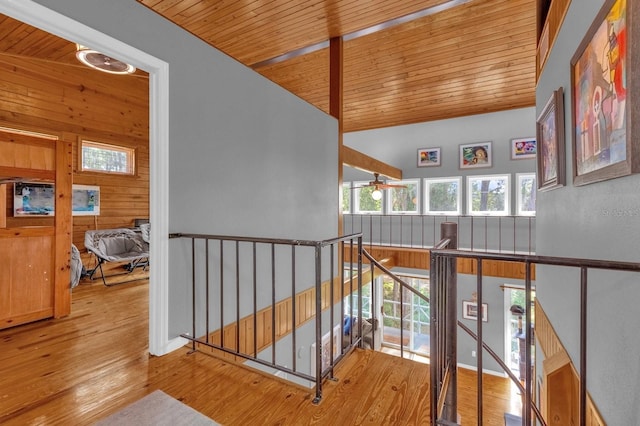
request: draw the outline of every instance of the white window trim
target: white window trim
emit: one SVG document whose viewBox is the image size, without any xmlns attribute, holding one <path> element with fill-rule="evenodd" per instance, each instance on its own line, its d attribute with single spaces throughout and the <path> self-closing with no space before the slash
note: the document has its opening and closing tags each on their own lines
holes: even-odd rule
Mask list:
<svg viewBox="0 0 640 426">
<path fill-rule="evenodd" d="M 383 197 L 381 200 L 381 207 L 379 211 L 364 211 L 360 210 L 360 187 L 363 187 L 369 185 L 370 181 L 354 181 L 352 190 L 353 194 L 352 199 L 352 206 L 351 206 L 353 214 L 361 214 L 365 215 L 369 214 L 374 215 L 382 215 L 384 211 L 386 192 L 385 190 L 381 190 Z"/>
<path fill-rule="evenodd" d="M 515 189 L 516 197 L 516 215 L 521 216 L 535 216 L 537 211 L 522 211 L 522 202 L 520 190 L 522 186 L 522 180 L 532 178 L 534 179 L 533 191 L 536 192 L 537 190 L 537 181 L 535 181 L 537 178 L 536 173 L 516 173 L 516 185 Z"/>
<path fill-rule="evenodd" d="M 462 176 L 457 176 L 455 177 L 433 178 L 426 178 L 423 180 L 424 206 L 424 215 L 441 215 L 458 216 L 462 214 Z M 436 183 L 446 183 L 449 182 L 457 182 L 458 186 L 457 201 L 457 211 L 429 211 L 429 202 L 430 201 L 429 192 L 431 184 Z"/>
<path fill-rule="evenodd" d="M 80 140 L 80 146 L 78 151 L 80 167 L 81 172 L 112 174 L 128 176 L 136 176 L 137 172 L 137 167 L 136 148 L 129 147 L 115 144 L 85 139 Z M 85 167 L 84 158 L 84 151 L 85 147 L 107 151 L 124 153 L 127 157 L 127 171 L 104 170 Z"/>
<path fill-rule="evenodd" d="M 348 191 L 348 209 L 346 210 L 343 209 L 342 212 L 344 214 L 351 214 L 351 213 L 353 209 L 353 204 L 352 189 L 351 182 L 343 182 L 342 187 L 342 191 L 340 195 L 340 206 L 342 206 L 344 195 L 344 190 Z"/>
<path fill-rule="evenodd" d="M 508 216 L 511 210 L 510 203 L 510 193 L 511 189 L 510 178 L 510 174 L 496 174 L 494 175 L 475 175 L 467 176 L 466 188 L 467 192 L 467 210 L 469 215 L 474 216 Z M 474 212 L 472 209 L 472 193 L 471 182 L 475 180 L 483 180 L 486 179 L 506 179 L 506 186 L 504 195 L 505 197 L 505 208 L 501 211 L 490 211 Z"/>
<path fill-rule="evenodd" d="M 392 198 L 390 192 L 394 190 L 393 188 L 387 189 L 383 191 L 383 193 L 386 199 L 385 203 L 386 205 L 386 210 L 389 215 L 420 215 L 420 202 L 421 198 L 420 189 L 420 179 L 408 179 L 404 180 L 390 181 L 387 183 L 395 185 L 399 185 L 416 184 L 416 211 L 393 211 L 392 204 Z"/>
</svg>

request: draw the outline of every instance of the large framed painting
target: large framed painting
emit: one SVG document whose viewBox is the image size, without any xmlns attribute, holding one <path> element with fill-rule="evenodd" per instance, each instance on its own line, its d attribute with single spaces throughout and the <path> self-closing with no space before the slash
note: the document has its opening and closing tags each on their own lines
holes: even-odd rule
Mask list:
<svg viewBox="0 0 640 426">
<path fill-rule="evenodd" d="M 592 24 L 571 61 L 572 95 L 572 136 L 574 185 L 583 185 L 627 175 L 638 172 L 640 164 L 637 142 L 632 137 L 638 122 L 639 109 L 634 105 L 639 83 L 631 78 L 631 74 L 640 67 L 639 55 L 631 47 L 640 40 L 637 36 L 638 5 L 629 0 L 607 0 Z"/>
<path fill-rule="evenodd" d="M 555 90 L 538 117 L 536 127 L 536 138 L 539 145 L 537 148 L 538 152 L 537 156 L 538 190 L 543 191 L 553 189 L 564 186 L 565 182 L 565 159 L 564 116 L 563 90 L 561 86 L 558 90 Z"/>
</svg>

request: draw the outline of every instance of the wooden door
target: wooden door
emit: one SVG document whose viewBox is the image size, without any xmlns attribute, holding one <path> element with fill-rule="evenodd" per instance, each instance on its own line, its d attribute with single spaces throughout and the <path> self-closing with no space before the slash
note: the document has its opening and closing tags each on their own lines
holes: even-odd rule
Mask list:
<svg viewBox="0 0 640 426">
<path fill-rule="evenodd" d="M 69 271 L 71 240 L 71 143 L 60 137 L 25 131 L 0 128 L 0 236 L 0 329 L 46 318 L 68 315 L 70 311 Z M 45 213 L 47 209 L 26 209 L 19 205 L 24 200 L 19 196 L 16 200 L 16 188 L 28 191 L 31 184 L 47 195 L 48 185 L 53 185 L 53 195 L 55 206 L 55 215 Z"/>
</svg>

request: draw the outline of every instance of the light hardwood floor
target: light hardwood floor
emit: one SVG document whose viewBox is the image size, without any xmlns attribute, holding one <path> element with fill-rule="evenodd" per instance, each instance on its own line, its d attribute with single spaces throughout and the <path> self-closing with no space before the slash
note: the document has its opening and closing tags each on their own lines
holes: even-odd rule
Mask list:
<svg viewBox="0 0 640 426">
<path fill-rule="evenodd" d="M 357 349 L 336 372 L 339 381 L 326 383 L 322 403 L 312 405 L 313 393 L 201 353 L 188 354 L 186 347 L 163 357 L 150 357 L 147 352 L 148 328 L 148 281 L 140 281 L 109 288 L 98 281 L 82 284 L 73 291 L 72 314 L 67 318 L 43 321 L 0 331 L 0 425 L 79 425 L 90 424 L 159 389 L 224 425 L 429 425 L 429 366 L 381 353 Z M 504 425 L 503 413 L 512 409 L 510 384 L 504 379 L 485 375 L 484 425 Z M 475 374 L 466 370 L 460 370 L 460 411 L 463 425 L 475 425 Z"/>
</svg>

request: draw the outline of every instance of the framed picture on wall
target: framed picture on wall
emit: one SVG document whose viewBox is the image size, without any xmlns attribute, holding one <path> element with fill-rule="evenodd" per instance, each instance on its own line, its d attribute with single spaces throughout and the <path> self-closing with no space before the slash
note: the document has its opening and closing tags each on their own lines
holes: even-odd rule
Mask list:
<svg viewBox="0 0 640 426">
<path fill-rule="evenodd" d="M 476 302 L 468 301 L 462 301 L 462 315 L 464 319 L 474 320 L 478 320 L 478 306 Z M 488 304 L 484 303 L 482 305 L 482 322 L 488 322 Z"/>
<path fill-rule="evenodd" d="M 640 57 L 631 46 L 637 43 L 636 19 L 631 16 L 640 17 L 637 7 L 631 5 L 631 0 L 607 0 L 595 19 L 571 60 L 572 102 L 572 117 L 573 181 L 578 186 L 636 173 L 640 168 L 640 160 L 631 139 L 630 129 L 634 129 L 638 121 L 638 112 L 634 105 L 636 85 L 630 84 L 630 73 L 640 66 Z"/>
<path fill-rule="evenodd" d="M 477 143 L 459 145 L 459 167 L 462 169 L 492 167 L 492 142 L 479 142 Z"/>
<path fill-rule="evenodd" d="M 441 166 L 441 147 L 436 148 L 424 148 L 418 149 L 417 162 L 417 167 L 424 167 Z"/>
<path fill-rule="evenodd" d="M 538 177 L 537 182 L 538 186 L 538 190 L 543 191 L 565 186 L 565 155 L 564 122 L 563 91 L 562 87 L 553 93 L 537 119 L 536 129 L 537 141 L 538 145 L 537 166 Z"/>
<path fill-rule="evenodd" d="M 53 183 L 30 182 L 16 182 L 14 185 L 14 217 L 54 216 L 55 212 L 55 187 Z"/>
<path fill-rule="evenodd" d="M 529 138 L 517 138 L 511 140 L 511 160 L 528 159 L 532 159 L 536 157 L 537 150 L 536 137 L 531 137 Z"/>
</svg>

